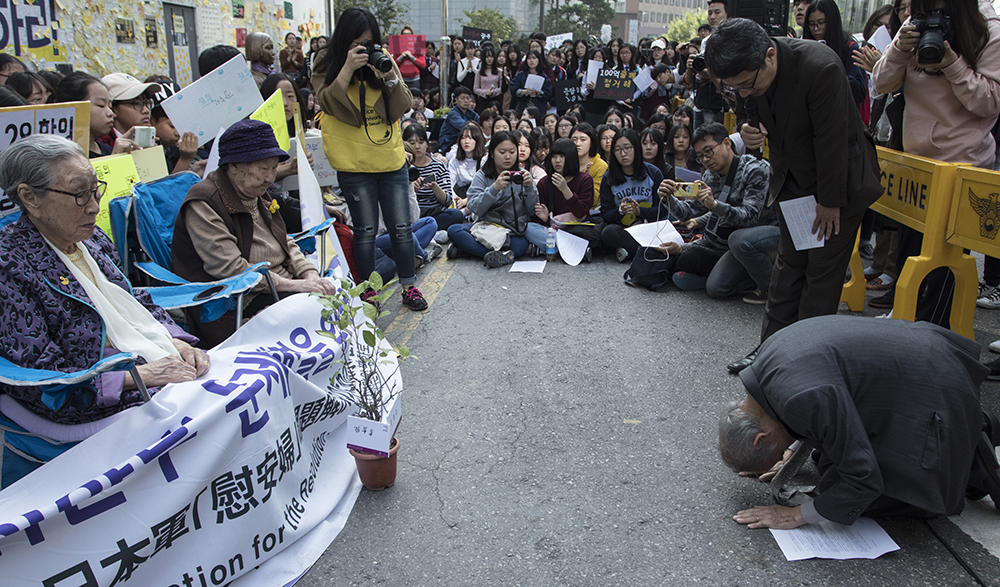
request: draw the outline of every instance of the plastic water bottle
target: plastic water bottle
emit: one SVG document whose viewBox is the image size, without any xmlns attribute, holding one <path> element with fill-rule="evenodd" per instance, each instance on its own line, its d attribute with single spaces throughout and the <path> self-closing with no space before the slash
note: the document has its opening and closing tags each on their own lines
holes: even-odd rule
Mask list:
<svg viewBox="0 0 1000 587">
<path fill-rule="evenodd" d="M 556 237 L 554 228 L 549 227 L 547 232 L 546 247 L 546 260 L 550 262 L 555 261 L 556 257 Z"/>
</svg>

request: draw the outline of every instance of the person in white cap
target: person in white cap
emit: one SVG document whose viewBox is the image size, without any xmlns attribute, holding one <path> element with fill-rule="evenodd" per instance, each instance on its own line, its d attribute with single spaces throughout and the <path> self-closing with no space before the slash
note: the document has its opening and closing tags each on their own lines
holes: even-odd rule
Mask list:
<svg viewBox="0 0 1000 587">
<path fill-rule="evenodd" d="M 103 77 L 102 82 L 107 86 L 112 101 L 111 105 L 114 116 L 114 127 L 109 135 L 111 145 L 117 137 L 123 136 L 129 139 L 134 139 L 134 126 L 150 126 L 150 118 L 152 106 L 152 96 L 161 90 L 161 86 L 156 83 L 143 83 L 129 74 L 121 73 L 112 73 Z M 99 138 L 98 142 L 105 142 Z"/>
</svg>

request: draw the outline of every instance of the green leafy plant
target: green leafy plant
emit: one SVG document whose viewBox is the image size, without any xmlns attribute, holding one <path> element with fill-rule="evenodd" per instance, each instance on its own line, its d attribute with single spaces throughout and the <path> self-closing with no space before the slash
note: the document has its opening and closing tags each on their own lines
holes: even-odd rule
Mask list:
<svg viewBox="0 0 1000 587">
<path fill-rule="evenodd" d="M 443 118 L 447 117 L 447 116 L 450 111 L 449 107 L 445 106 L 438 109 L 434 111 L 434 118 Z"/>
<path fill-rule="evenodd" d="M 329 387 L 346 400 L 358 406 L 357 416 L 376 421 L 381 421 L 393 399 L 399 394 L 400 389 L 392 383 L 403 362 L 411 357 L 408 347 L 388 344 L 383 331 L 375 320 L 388 314 L 378 308 L 393 295 L 396 278 L 386 283 L 376 271 L 367 280 L 354 285 L 346 279 L 341 279 L 341 288 L 333 295 L 314 294 L 323 306 L 322 316 L 325 321 L 336 326 L 336 332 L 321 330 L 316 333 L 335 340 L 343 334 L 342 344 L 344 350 L 343 369 L 331 378 Z M 394 366 L 389 376 L 384 375 L 381 366 Z M 370 290 L 375 294 L 363 301 L 361 295 Z"/>
</svg>

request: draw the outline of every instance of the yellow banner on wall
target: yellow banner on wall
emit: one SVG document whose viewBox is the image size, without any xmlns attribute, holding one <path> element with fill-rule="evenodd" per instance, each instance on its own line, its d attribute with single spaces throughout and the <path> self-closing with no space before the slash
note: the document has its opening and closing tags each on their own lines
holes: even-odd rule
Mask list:
<svg viewBox="0 0 1000 587">
<path fill-rule="evenodd" d="M 274 131 L 279 147 L 286 152 L 290 149 L 290 143 L 283 98 L 280 90 L 276 90 L 249 118 L 264 122 L 270 125 Z"/>
<path fill-rule="evenodd" d="M 116 198 L 131 195 L 132 186 L 140 181 L 139 175 L 133 158 L 127 154 L 122 154 L 104 157 L 89 159 L 95 170 L 98 180 L 107 182 L 108 186 L 105 196 L 101 199 L 100 208 L 96 221 L 97 226 L 103 230 L 108 236 L 113 238 L 108 208 L 109 202 Z"/>
</svg>

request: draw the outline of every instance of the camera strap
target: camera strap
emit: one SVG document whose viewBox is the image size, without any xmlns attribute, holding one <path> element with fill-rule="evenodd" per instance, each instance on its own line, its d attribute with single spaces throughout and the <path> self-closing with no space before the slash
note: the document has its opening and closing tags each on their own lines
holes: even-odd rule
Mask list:
<svg viewBox="0 0 1000 587">
<path fill-rule="evenodd" d="M 393 128 L 392 124 L 388 124 L 389 130 L 383 141 L 379 142 L 373 139 L 370 134 L 368 125 L 366 95 L 366 83 L 363 78 L 362 78 L 359 84 L 359 97 L 360 107 L 362 115 L 364 127 L 366 134 L 372 144 L 379 146 L 387 144 L 392 138 Z"/>
</svg>

